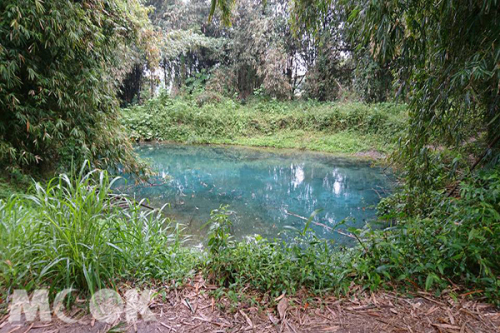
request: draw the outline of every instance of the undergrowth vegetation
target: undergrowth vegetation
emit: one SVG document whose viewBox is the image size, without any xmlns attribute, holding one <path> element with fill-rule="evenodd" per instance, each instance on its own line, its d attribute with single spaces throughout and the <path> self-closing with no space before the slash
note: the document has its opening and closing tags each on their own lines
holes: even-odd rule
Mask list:
<svg viewBox="0 0 500 333">
<path fill-rule="evenodd" d="M 370 235 L 371 243 L 369 250 L 371 255 L 367 257 L 367 265 L 380 265 L 376 270 L 389 278 L 430 289 L 442 290 L 452 285 L 457 284 L 471 288 L 475 292 L 485 294 L 490 300 L 500 301 L 500 259 L 498 255 L 500 247 L 500 168 L 483 171 L 461 183 L 460 197 L 449 197 L 447 191 L 432 191 L 430 205 L 433 209 L 429 213 L 409 214 L 405 213 L 405 203 L 404 196 L 408 194 L 403 191 L 395 196 L 386 198 L 379 206 L 389 205 L 391 209 L 384 218 L 399 221 L 394 230 L 378 231 Z"/>
<path fill-rule="evenodd" d="M 22 192 L 23 188 L 23 184 L 19 184 L 15 183 L 12 181 L 7 181 L 1 178 L 0 179 L 0 199 L 5 199 L 9 197 L 14 194 Z"/>
<path fill-rule="evenodd" d="M 298 231 L 293 242 L 287 243 L 259 238 L 246 242 L 234 242 L 227 234 L 230 230 L 230 222 L 223 210 L 213 216 L 213 229 L 210 235 L 210 258 L 208 270 L 220 285 L 239 290 L 249 287 L 264 293 L 269 292 L 276 296 L 285 292 L 293 293 L 303 287 L 312 292 L 327 292 L 348 293 L 353 283 L 367 289 L 396 288 L 403 290 L 425 289 L 433 291 L 438 295 L 447 289 L 455 297 L 467 291 L 471 294 L 484 295 L 490 301 L 500 305 L 500 260 L 498 256 L 500 245 L 497 235 L 500 231 L 500 169 L 496 168 L 472 178 L 463 184 L 460 198 L 450 198 L 441 192 L 434 194 L 434 211 L 428 216 L 408 216 L 403 213 L 404 204 L 395 197 L 390 197 L 381 203 L 380 210 L 389 209 L 387 214 L 381 218 L 398 221 L 392 227 L 381 230 L 372 230 L 369 225 L 361 230 L 350 229 L 359 241 L 358 247 L 350 248 L 332 247 L 327 240 L 317 238 L 309 229 L 307 223 L 304 230 Z"/>
<path fill-rule="evenodd" d="M 136 281 L 151 281 L 157 279 L 182 279 L 189 275 L 196 254 L 183 246 L 179 228 L 174 222 L 162 216 L 162 211 L 147 211 L 138 203 L 110 192 L 113 182 L 106 172 L 95 170 L 87 173 L 83 168 L 73 177 L 63 174 L 51 180 L 45 185 L 36 182 L 31 195 L 15 195 L 5 201 L 0 199 L 0 290 L 8 292 L 15 288 L 33 289 L 40 286 L 50 286 L 53 291 L 58 288 L 71 287 L 90 294 L 100 288 L 112 285 L 123 279 L 132 279 Z"/>
<path fill-rule="evenodd" d="M 333 291 L 348 291 L 352 279 L 344 279 L 350 271 L 344 269 L 344 264 L 352 259 L 350 253 L 359 254 L 359 249 L 355 248 L 342 251 L 332 248 L 333 242 L 325 239 L 318 238 L 310 228 L 311 217 L 302 230 L 292 229 L 288 230 L 292 235 L 287 243 L 279 240 L 270 240 L 257 236 L 250 240 L 242 242 L 236 242 L 231 237 L 231 222 L 226 212 L 226 206 L 212 212 L 211 225 L 208 244 L 209 255 L 206 267 L 206 271 L 209 277 L 215 279 L 218 285 L 235 290 L 240 290 L 248 288 L 276 297 L 284 293 L 293 294 L 303 287 L 314 293 Z"/>
<path fill-rule="evenodd" d="M 131 130 L 131 137 L 137 140 L 160 140 L 190 143 L 226 143 L 284 148 L 301 148 L 325 151 L 350 153 L 362 151 L 375 150 L 386 152 L 394 145 L 393 138 L 405 128 L 406 122 L 405 105 L 390 103 L 370 105 L 359 103 L 323 103 L 312 101 L 281 101 L 258 98 L 242 103 L 216 95 L 207 96 L 206 91 L 198 94 L 179 96 L 173 99 L 164 93 L 142 105 L 136 105 L 122 111 L 122 123 Z"/>
<path fill-rule="evenodd" d="M 463 183 L 460 198 L 447 197 L 443 192 L 434 193 L 434 211 L 427 215 L 405 215 L 401 194 L 383 200 L 380 205 L 381 219 L 393 221 L 392 227 L 375 231 L 368 225 L 362 230 L 348 229 L 358 241 L 357 247 L 338 247 L 329 240 L 318 238 L 309 227 L 312 216 L 302 230 L 288 229 L 293 237 L 287 237 L 290 241 L 264 239 L 258 236 L 240 243 L 232 239 L 230 216 L 223 207 L 212 212 L 205 250 L 200 251 L 184 246 L 181 228 L 159 211 L 146 211 L 140 204 L 112 193 L 113 182 L 105 171 L 84 172 L 84 168 L 75 176 L 60 175 L 43 186 L 36 182 L 32 195 L 19 195 L 0 201 L 0 288 L 7 293 L 14 288 L 32 289 L 47 285 L 53 290 L 71 286 L 86 294 L 91 294 L 100 287 L 111 286 L 123 280 L 145 283 L 174 280 L 181 282 L 196 273 L 202 273 L 219 287 L 215 294 L 230 292 L 237 295 L 247 290 L 261 292 L 275 297 L 284 293 L 293 294 L 304 288 L 315 295 L 330 292 L 347 295 L 354 284 L 366 289 L 393 288 L 404 290 L 427 289 L 439 294 L 447 289 L 455 296 L 468 292 L 485 296 L 489 301 L 499 304 L 500 244 L 494 236 L 500 232 L 500 168 L 484 172 Z"/>
</svg>

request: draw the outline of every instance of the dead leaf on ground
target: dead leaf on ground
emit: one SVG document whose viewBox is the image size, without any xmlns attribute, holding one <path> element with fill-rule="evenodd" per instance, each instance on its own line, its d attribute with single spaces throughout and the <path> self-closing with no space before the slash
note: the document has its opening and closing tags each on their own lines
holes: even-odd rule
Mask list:
<svg viewBox="0 0 500 333">
<path fill-rule="evenodd" d="M 280 318 L 280 320 L 283 320 L 286 314 L 286 311 L 288 307 L 288 301 L 286 297 L 283 297 L 278 304 L 278 306 L 277 307 Z"/>
</svg>

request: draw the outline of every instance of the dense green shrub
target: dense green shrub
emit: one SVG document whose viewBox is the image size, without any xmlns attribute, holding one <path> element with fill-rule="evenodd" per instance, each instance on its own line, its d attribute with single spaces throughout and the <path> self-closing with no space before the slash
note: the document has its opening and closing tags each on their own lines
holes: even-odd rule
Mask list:
<svg viewBox="0 0 500 333">
<path fill-rule="evenodd" d="M 28 174 L 49 173 L 57 169 L 67 167 L 74 161 L 90 160 L 94 165 L 104 168 L 118 165 L 136 171 L 141 169 L 117 119 L 118 105 L 116 94 L 120 78 L 127 69 L 136 48 L 147 49 L 149 23 L 146 8 L 137 0 L 74 1 L 56 0 L 47 1 L 31 0 L 2 0 L 0 4 L 0 129 L 0 168 L 8 169 L 9 173 L 19 169 Z"/>
<path fill-rule="evenodd" d="M 174 222 L 161 216 L 161 211 L 144 211 L 139 204 L 112 193 L 111 188 L 114 181 L 109 178 L 106 172 L 93 171 L 87 174 L 83 170 L 72 178 L 64 174 L 49 181 L 45 187 L 36 182 L 33 195 L 19 195 L 4 201 L 0 199 L 0 289 L 23 288 L 31 289 L 40 286 L 48 285 L 54 288 L 74 287 L 85 293 L 104 287 L 124 279 L 132 279 L 138 281 L 161 279 L 169 281 L 173 278 L 181 280 L 189 274 L 197 259 L 196 254 L 189 249 L 181 246 L 182 240 L 179 229 Z"/>
<path fill-rule="evenodd" d="M 350 253 L 360 254 L 356 249 L 341 251 L 332 247 L 331 241 L 317 238 L 309 227 L 309 223 L 301 230 L 290 230 L 295 235 L 288 243 L 278 240 L 268 240 L 256 235 L 252 240 L 240 242 L 233 241 L 230 235 L 231 227 L 231 222 L 226 212 L 226 206 L 212 212 L 211 225 L 208 244 L 209 255 L 205 268 L 208 274 L 215 279 L 218 285 L 238 290 L 246 287 L 276 296 L 280 295 L 285 292 L 293 294 L 303 287 L 312 292 L 321 292 L 347 290 L 352 279 L 344 279 L 345 274 L 343 262 L 351 259 Z"/>
<path fill-rule="evenodd" d="M 220 138 L 231 139 L 240 136 L 250 137 L 258 135 L 269 135 L 288 130 L 300 130 L 317 132 L 332 133 L 349 130 L 364 133 L 378 134 L 391 139 L 405 127 L 405 106 L 390 103 L 369 105 L 358 103 L 320 103 L 312 101 L 279 102 L 281 101 L 256 99 L 243 105 L 227 98 L 213 99 L 214 103 L 206 102 L 200 105 L 195 97 L 191 98 L 187 97 L 169 98 L 166 94 L 162 94 L 157 98 L 149 101 L 142 105 L 124 109 L 122 121 L 132 132 L 131 136 L 136 139 L 147 140 L 151 139 L 207 143 Z"/>
<path fill-rule="evenodd" d="M 445 192 L 431 192 L 431 206 L 417 214 L 413 213 L 408 215 L 405 208 L 407 204 L 406 196 L 413 194 L 407 189 L 393 197 L 386 198 L 381 204 L 388 213 L 385 217 L 397 221 L 397 225 L 392 229 L 375 232 L 369 235 L 371 256 L 367 257 L 366 265 L 377 268 L 378 272 L 396 280 L 415 283 L 428 289 L 432 287 L 442 289 L 451 282 L 479 289 L 492 299 L 500 302 L 500 258 L 498 254 L 500 250 L 500 167 L 495 169 L 483 172 L 462 183 L 460 198 L 448 197 Z"/>
</svg>

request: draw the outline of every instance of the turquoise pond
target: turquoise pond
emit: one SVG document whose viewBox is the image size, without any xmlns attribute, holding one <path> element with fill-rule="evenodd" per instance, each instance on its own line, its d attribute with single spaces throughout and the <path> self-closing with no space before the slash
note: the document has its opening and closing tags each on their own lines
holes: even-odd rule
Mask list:
<svg viewBox="0 0 500 333">
<path fill-rule="evenodd" d="M 136 149 L 140 156 L 148 160 L 158 175 L 150 179 L 148 183 L 135 184 L 131 181 L 119 184 L 118 189 L 138 199 L 147 198 L 153 207 L 160 207 L 167 203 L 166 215 L 185 225 L 186 233 L 192 236 L 192 242 L 202 244 L 207 231 L 201 227 L 210 219 L 210 211 L 222 205 L 229 205 L 235 239 L 240 239 L 257 234 L 268 238 L 285 237 L 279 234 L 289 226 L 303 228 L 306 221 L 300 217 L 309 217 L 316 209 L 322 209 L 315 217 L 312 227 L 319 236 L 345 243 L 347 238 L 323 226 L 334 227 L 346 218 L 347 222 L 337 227 L 340 231 L 352 226 L 361 227 L 376 216 L 374 206 L 390 191 L 393 181 L 391 175 L 383 172 L 381 168 L 373 167 L 366 160 L 341 158 L 326 154 L 289 150 L 278 150 L 258 149 L 228 146 L 209 146 L 169 144 L 139 144 Z"/>
</svg>

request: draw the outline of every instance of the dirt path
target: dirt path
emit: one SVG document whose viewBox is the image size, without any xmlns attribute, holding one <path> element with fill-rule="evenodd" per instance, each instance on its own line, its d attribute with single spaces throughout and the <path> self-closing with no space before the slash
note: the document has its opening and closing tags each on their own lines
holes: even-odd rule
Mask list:
<svg viewBox="0 0 500 333">
<path fill-rule="evenodd" d="M 124 321 L 117 321 L 112 325 L 95 322 L 89 315 L 81 316 L 79 323 L 70 325 L 55 320 L 49 323 L 30 323 L 16 326 L 8 322 L 8 315 L 0 320 L 0 333 L 75 332 L 205 332 L 461 332 L 500 332 L 500 310 L 490 305 L 460 297 L 456 301 L 449 297 L 435 298 L 426 293 L 419 293 L 412 297 L 403 297 L 391 292 L 381 292 L 339 299 L 332 296 L 321 298 L 294 297 L 290 298 L 283 296 L 274 300 L 254 298 L 256 302 L 252 305 L 248 301 L 235 304 L 224 298 L 217 302 L 210 296 L 209 287 L 195 283 L 179 291 L 171 291 L 162 297 L 158 296 L 150 304 L 151 311 L 155 314 L 156 320 L 148 322 L 140 320 L 135 324 L 128 324 Z M 78 318 L 78 311 L 76 310 L 71 314 Z"/>
</svg>

